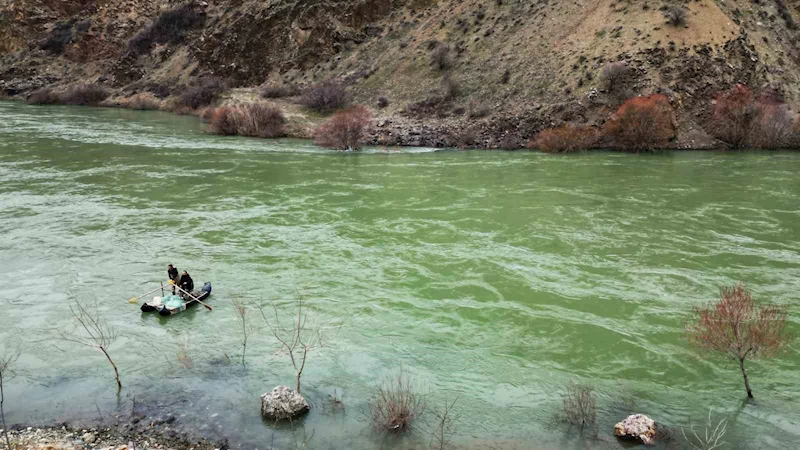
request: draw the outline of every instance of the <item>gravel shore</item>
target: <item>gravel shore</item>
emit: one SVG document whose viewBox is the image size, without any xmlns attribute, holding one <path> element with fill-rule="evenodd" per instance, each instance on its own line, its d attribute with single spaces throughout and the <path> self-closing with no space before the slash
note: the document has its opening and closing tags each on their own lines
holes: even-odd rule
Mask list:
<svg viewBox="0 0 800 450">
<path fill-rule="evenodd" d="M 184 438 L 166 436 L 160 433 L 126 433 L 115 427 L 107 428 L 73 428 L 66 426 L 59 427 L 24 427 L 8 431 L 12 450 L 157 450 L 224 450 L 224 446 L 220 447 L 204 440 L 193 442 Z"/>
</svg>

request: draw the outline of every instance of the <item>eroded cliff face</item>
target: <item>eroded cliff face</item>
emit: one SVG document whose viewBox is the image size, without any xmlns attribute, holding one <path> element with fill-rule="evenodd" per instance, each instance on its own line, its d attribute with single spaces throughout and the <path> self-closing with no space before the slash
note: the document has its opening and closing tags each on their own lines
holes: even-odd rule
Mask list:
<svg viewBox="0 0 800 450">
<path fill-rule="evenodd" d="M 276 0 L 264 1 L 70 0 L 6 0 L 0 4 L 0 86 L 7 95 L 20 95 L 44 85 L 96 80 L 119 90 L 124 96 L 147 89 L 165 96 L 198 78 L 213 76 L 227 80 L 231 86 L 255 86 L 266 83 L 306 85 L 331 78 L 345 83 L 357 102 L 373 106 L 379 97 L 387 97 L 390 106 L 380 111 L 391 127 L 392 119 L 414 120 L 441 135 L 441 127 L 470 128 L 497 141 L 511 135 L 518 144 L 548 125 L 569 121 L 601 123 L 618 104 L 620 92 L 611 92 L 602 70 L 611 62 L 624 61 L 630 69 L 620 84 L 625 95 L 665 93 L 687 122 L 701 122 L 707 117 L 712 96 L 738 83 L 773 88 L 793 107 L 800 103 L 800 31 L 796 21 L 800 1 L 698 0 L 564 2 L 551 0 Z M 132 52 L 131 41 L 156 22 L 161 14 L 177 7 L 187 7 L 201 19 L 184 21 L 173 35 L 155 38 Z M 687 9 L 685 24 L 667 24 L 664 12 L 675 5 Z M 430 100 L 440 97 L 446 83 L 457 86 L 457 95 L 435 104 Z M 431 62 L 433 52 L 446 47 L 446 68 Z M 468 111 L 489 110 L 487 115 L 468 115 Z"/>
</svg>

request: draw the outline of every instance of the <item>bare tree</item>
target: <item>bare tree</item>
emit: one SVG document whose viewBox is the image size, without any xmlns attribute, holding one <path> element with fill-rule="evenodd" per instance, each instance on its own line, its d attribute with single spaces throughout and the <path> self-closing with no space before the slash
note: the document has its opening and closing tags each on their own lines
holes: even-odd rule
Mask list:
<svg viewBox="0 0 800 450">
<path fill-rule="evenodd" d="M 786 305 L 762 305 L 754 300 L 749 290 L 742 283 L 731 286 L 720 288 L 720 300 L 704 306 L 694 306 L 691 320 L 687 323 L 686 332 L 689 342 L 704 350 L 722 354 L 737 362 L 743 377 L 748 397 L 753 398 L 745 365 L 747 359 L 774 357 L 793 338 L 786 330 L 786 326 L 788 311 Z"/>
<path fill-rule="evenodd" d="M 105 356 L 113 369 L 116 382 L 118 387 L 118 392 L 122 387 L 118 370 L 116 365 L 108 352 L 109 347 L 115 342 L 117 335 L 115 331 L 98 311 L 96 304 L 91 310 L 86 308 L 83 304 L 76 300 L 74 305 L 70 307 L 76 327 L 75 331 L 68 333 L 62 333 L 63 340 L 76 343 L 101 351 Z"/>
<path fill-rule="evenodd" d="M 689 428 L 690 432 L 688 436 L 685 429 L 681 429 L 684 438 L 694 450 L 712 450 L 721 447 L 727 443 L 722 440 L 726 432 L 727 426 L 727 419 L 720 420 L 715 426 L 712 422 L 711 415 L 711 410 L 709 410 L 708 418 L 702 435 L 698 434 L 693 425 Z"/>
<path fill-rule="evenodd" d="M 572 425 L 577 425 L 583 427 L 587 425 L 594 425 L 596 420 L 596 399 L 592 386 L 570 382 L 563 397 L 563 407 L 566 421 Z"/>
<path fill-rule="evenodd" d="M 241 342 L 242 344 L 242 353 L 241 364 L 245 367 L 245 360 L 248 338 L 252 331 L 252 327 L 248 322 L 248 315 L 249 311 L 247 305 L 242 299 L 234 297 L 232 300 L 233 305 L 235 309 L 242 328 Z"/>
<path fill-rule="evenodd" d="M 455 432 L 456 423 L 459 419 L 454 410 L 458 397 L 451 402 L 445 401 L 441 407 L 434 410 L 433 413 L 435 420 L 435 425 L 432 432 L 432 437 L 431 448 L 435 450 L 444 450 L 450 446 L 450 443 Z"/>
<path fill-rule="evenodd" d="M 283 324 L 281 319 L 278 304 L 273 305 L 273 317 L 269 319 L 263 305 L 259 305 L 259 310 L 267 326 L 280 344 L 280 350 L 289 356 L 296 373 L 296 390 L 300 393 L 301 377 L 307 362 L 309 354 L 314 350 L 326 346 L 334 336 L 324 336 L 325 326 L 309 319 L 305 299 L 299 293 L 295 305 L 292 323 Z M 338 333 L 338 326 L 335 332 Z"/>
<path fill-rule="evenodd" d="M 8 430 L 5 419 L 4 412 L 4 381 L 12 377 L 11 367 L 17 360 L 20 354 L 20 348 L 18 347 L 14 349 L 8 347 L 4 353 L 0 354 L 0 417 L 2 420 L 3 433 L 6 443 L 6 448 L 10 450 L 11 448 L 10 441 L 8 435 Z"/>
<path fill-rule="evenodd" d="M 401 374 L 395 377 L 391 377 L 376 385 L 374 395 L 369 404 L 373 423 L 376 429 L 397 433 L 410 429 L 414 420 L 423 414 L 426 407 L 425 398 L 417 393 L 412 379 L 407 376 Z"/>
</svg>

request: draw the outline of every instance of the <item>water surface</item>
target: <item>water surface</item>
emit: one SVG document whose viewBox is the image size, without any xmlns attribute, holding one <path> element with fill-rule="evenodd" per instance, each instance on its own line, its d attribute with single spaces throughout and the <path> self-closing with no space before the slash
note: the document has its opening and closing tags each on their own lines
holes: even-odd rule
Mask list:
<svg viewBox="0 0 800 450">
<path fill-rule="evenodd" d="M 794 448 L 800 436 L 799 352 L 796 344 L 776 360 L 749 366 L 757 403 L 744 403 L 740 376 L 731 364 L 702 357 L 682 339 L 682 325 L 692 304 L 713 299 L 720 284 L 745 281 L 759 298 L 792 305 L 792 329 L 797 331 L 800 284 L 800 153 L 671 153 L 639 156 L 604 152 L 564 156 L 529 153 L 372 149 L 362 154 L 327 153 L 301 141 L 270 141 L 206 136 L 196 119 L 149 112 L 0 103 L 0 346 L 22 340 L 24 352 L 7 393 L 6 408 L 10 422 L 41 423 L 98 416 L 129 408 L 133 397 L 200 433 L 227 437 L 233 445 L 262 448 L 293 443 L 292 432 L 261 421 L 258 396 L 278 384 L 291 384 L 295 374 L 254 311 L 245 369 L 241 365 L 240 328 L 230 299 L 290 303 L 301 291 L 319 321 L 342 327 L 331 346 L 312 354 L 302 381 L 313 410 L 297 427 L 314 433 L 311 448 L 425 448 L 431 442 L 424 425 L 401 439 L 386 439 L 369 428 L 367 401 L 376 382 L 401 371 L 413 377 L 431 408 L 457 398 L 457 443 L 466 448 L 619 448 L 609 429 L 629 412 L 644 412 L 674 428 L 704 421 L 710 408 L 715 418 L 729 417 L 728 448 Z M 142 313 L 126 301 L 163 280 L 168 262 L 214 285 L 213 312 L 198 309 L 166 320 Z M 94 303 L 121 336 L 111 348 L 126 386 L 118 399 L 107 363 L 100 353 L 60 340 L 59 333 L 70 328 L 70 305 L 76 300 Z M 549 423 L 560 407 L 563 388 L 571 380 L 596 386 L 600 440 L 588 440 L 577 431 Z M 193 367 L 181 367 L 176 354 L 186 341 Z M 343 412 L 329 402 L 334 390 L 346 406 Z"/>
</svg>

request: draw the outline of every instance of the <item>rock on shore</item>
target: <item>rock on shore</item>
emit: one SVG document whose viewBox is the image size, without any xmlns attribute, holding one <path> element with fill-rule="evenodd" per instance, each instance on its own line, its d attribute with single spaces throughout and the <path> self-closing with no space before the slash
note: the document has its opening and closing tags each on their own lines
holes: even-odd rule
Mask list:
<svg viewBox="0 0 800 450">
<path fill-rule="evenodd" d="M 635 414 L 628 417 L 615 425 L 614 430 L 615 435 L 623 439 L 637 440 L 647 445 L 654 444 L 656 433 L 656 425 L 654 421 L 646 415 L 640 414 Z"/>
</svg>

